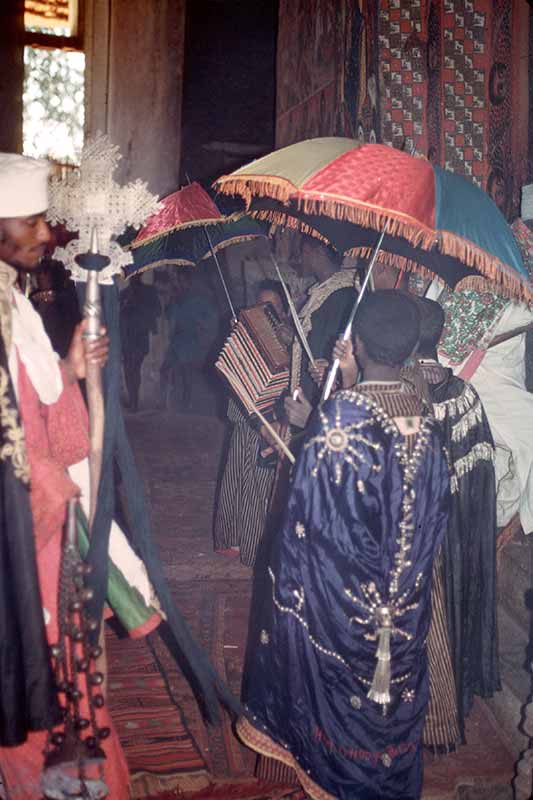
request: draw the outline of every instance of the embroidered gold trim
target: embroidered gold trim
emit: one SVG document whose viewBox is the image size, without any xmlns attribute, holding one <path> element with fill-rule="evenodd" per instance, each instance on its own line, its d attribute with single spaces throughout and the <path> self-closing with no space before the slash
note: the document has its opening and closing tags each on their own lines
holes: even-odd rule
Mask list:
<svg viewBox="0 0 533 800">
<path fill-rule="evenodd" d="M 1 333 L 4 340 L 4 344 L 6 355 L 10 352 L 12 333 L 12 290 L 16 280 L 17 274 L 16 270 L 4 262 L 0 260 L 0 323 Z"/>
<path fill-rule="evenodd" d="M 312 780 L 310 773 L 301 767 L 293 754 L 289 751 L 287 747 L 283 747 L 277 743 L 267 734 L 257 729 L 254 724 L 250 722 L 244 717 L 240 717 L 237 722 L 236 729 L 240 739 L 249 747 L 256 752 L 279 761 L 294 770 L 306 793 L 314 800 L 335 800 L 334 796 L 328 793 Z"/>
<path fill-rule="evenodd" d="M 17 410 L 10 404 L 9 389 L 9 376 L 6 370 L 0 366 L 0 422 L 3 428 L 4 442 L 0 449 L 0 460 L 4 461 L 11 460 L 15 477 L 28 485 L 30 477 L 25 447 L 24 432 L 19 422 Z"/>
</svg>

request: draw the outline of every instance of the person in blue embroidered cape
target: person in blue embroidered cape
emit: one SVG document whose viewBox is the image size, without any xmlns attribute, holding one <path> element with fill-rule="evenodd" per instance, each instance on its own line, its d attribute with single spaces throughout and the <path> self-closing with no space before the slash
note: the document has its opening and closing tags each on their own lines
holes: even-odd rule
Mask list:
<svg viewBox="0 0 533 800">
<path fill-rule="evenodd" d="M 254 607 L 243 687 L 243 699 L 248 716 L 239 718 L 236 732 L 255 751 L 293 768 L 307 795 L 316 800 L 417 800 L 422 790 L 422 733 L 429 695 L 426 642 L 431 616 L 432 566 L 446 528 L 450 494 L 448 468 L 439 432 L 418 394 L 400 378 L 400 370 L 417 345 L 420 325 L 418 308 L 412 298 L 392 289 L 370 293 L 362 302 L 356 318 L 354 348 L 363 379 L 354 389 L 341 391 L 320 407 L 309 428 L 296 466 L 283 525 L 273 543 L 267 570 L 268 589 Z"/>
</svg>

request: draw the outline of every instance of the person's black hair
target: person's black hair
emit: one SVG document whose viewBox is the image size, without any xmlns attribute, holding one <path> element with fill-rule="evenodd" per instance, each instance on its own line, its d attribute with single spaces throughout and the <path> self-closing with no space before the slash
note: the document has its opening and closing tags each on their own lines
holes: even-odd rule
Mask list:
<svg viewBox="0 0 533 800">
<path fill-rule="evenodd" d="M 445 314 L 443 308 L 436 302 L 427 298 L 417 297 L 415 298 L 420 314 L 420 334 L 418 348 L 418 355 L 430 357 L 434 355 L 438 344 L 441 338 L 445 322 Z"/>
<path fill-rule="evenodd" d="M 415 300 L 405 292 L 392 289 L 371 291 L 364 297 L 357 311 L 354 322 L 354 333 L 358 335 L 365 347 L 368 357 L 374 362 L 389 366 L 402 366 L 414 351 L 418 343 L 420 331 L 420 314 Z"/>
<path fill-rule="evenodd" d="M 313 236 L 305 236 L 302 242 L 302 247 L 304 243 L 316 248 L 316 249 L 321 248 L 326 250 L 330 259 L 336 266 L 340 267 L 342 264 L 344 256 L 341 252 L 336 249 L 328 242 Z"/>
<path fill-rule="evenodd" d="M 281 299 L 284 310 L 287 311 L 288 309 L 286 298 L 283 288 L 280 282 L 272 279 L 264 279 L 256 286 L 256 298 L 258 298 L 261 292 L 269 292 L 277 294 Z"/>
</svg>

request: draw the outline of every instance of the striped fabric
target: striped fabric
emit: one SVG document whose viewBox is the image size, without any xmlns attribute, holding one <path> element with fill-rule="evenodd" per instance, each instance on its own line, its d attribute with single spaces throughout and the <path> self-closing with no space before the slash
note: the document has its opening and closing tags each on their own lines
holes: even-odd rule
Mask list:
<svg viewBox="0 0 533 800">
<path fill-rule="evenodd" d="M 295 786 L 300 786 L 299 782 L 295 772 L 292 768 L 275 759 L 265 756 L 259 755 L 257 760 L 256 773 L 256 777 L 262 781 L 270 781 L 277 784 L 283 784 Z"/>
<path fill-rule="evenodd" d="M 208 784 L 207 765 L 185 722 L 182 712 L 171 698 L 166 678 L 161 672 L 158 663 L 148 639 L 118 638 L 112 629 L 106 629 L 106 640 L 109 678 L 108 683 L 108 701 L 114 724 L 126 756 L 132 779 L 132 798 L 141 798 L 151 794 L 155 795 L 167 789 L 198 790 Z M 173 665 L 174 672 L 179 671 L 178 665 Z"/>
<path fill-rule="evenodd" d="M 453 750 L 460 742 L 456 692 L 445 606 L 443 566 L 442 554 L 439 554 L 433 568 L 432 617 L 427 644 L 429 664 L 430 697 L 423 737 L 423 744 L 440 752 Z"/>
<path fill-rule="evenodd" d="M 233 424 L 226 462 L 220 486 L 214 526 L 214 542 L 215 550 L 225 550 L 231 548 L 240 548 L 240 558 L 242 563 L 248 566 L 254 566 L 258 547 L 266 526 L 269 505 L 275 477 L 275 469 L 259 466 L 257 462 L 261 444 L 260 436 L 251 426 L 248 420 L 234 400 L 230 399 L 228 407 L 228 418 Z"/>
</svg>

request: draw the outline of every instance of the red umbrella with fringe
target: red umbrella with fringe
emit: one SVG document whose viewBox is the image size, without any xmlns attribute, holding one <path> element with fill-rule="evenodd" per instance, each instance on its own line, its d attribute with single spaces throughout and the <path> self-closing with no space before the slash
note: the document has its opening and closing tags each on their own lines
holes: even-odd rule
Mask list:
<svg viewBox="0 0 533 800">
<path fill-rule="evenodd" d="M 242 215 L 225 217 L 207 193 L 198 183 L 194 182 L 162 199 L 162 208 L 149 218 L 132 243 L 128 245 L 133 257 L 133 263 L 125 267 L 124 274 L 128 278 L 159 266 L 194 266 L 199 262 L 213 256 L 233 319 L 236 314 L 217 254 L 226 247 L 267 235 L 263 228 L 257 221 Z"/>
<path fill-rule="evenodd" d="M 194 182 L 162 199 L 161 209 L 148 219 L 133 241 L 128 246 L 134 259 L 132 264 L 126 266 L 124 273 L 128 278 L 159 266 L 193 266 L 231 245 L 265 236 L 264 226 L 242 215 L 224 216 L 209 195 L 199 184 Z"/>
<path fill-rule="evenodd" d="M 494 291 L 517 300 L 533 301 L 533 289 L 510 227 L 488 195 L 468 180 L 433 165 L 425 159 L 380 144 L 364 144 L 345 138 L 328 137 L 303 141 L 274 152 L 220 178 L 215 184 L 218 192 L 241 196 L 254 217 L 328 240 L 341 252 L 366 257 L 373 251 L 379 234 L 384 233 L 379 259 L 405 270 L 416 270 L 431 277 L 438 276 L 453 288 L 461 282 L 462 286 L 478 285 L 480 276 L 487 279 Z"/>
</svg>

